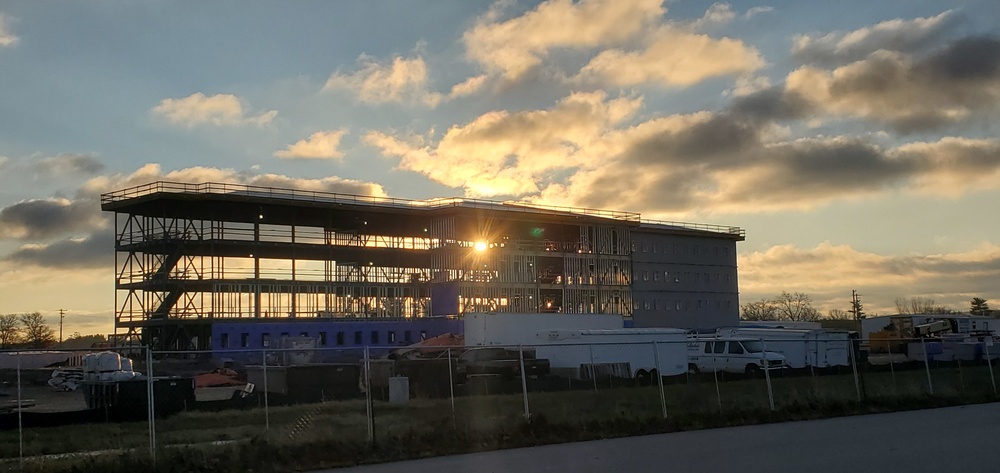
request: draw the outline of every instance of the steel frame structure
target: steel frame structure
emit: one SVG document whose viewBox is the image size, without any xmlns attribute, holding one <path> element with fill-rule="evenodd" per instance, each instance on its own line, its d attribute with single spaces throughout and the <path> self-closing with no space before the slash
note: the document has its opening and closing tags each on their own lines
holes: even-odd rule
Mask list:
<svg viewBox="0 0 1000 473">
<path fill-rule="evenodd" d="M 364 318 L 381 319 L 460 315 L 469 311 L 631 314 L 631 230 L 641 225 L 638 213 L 463 199 L 406 200 L 214 183 L 195 184 L 156 182 L 102 195 L 102 210 L 114 213 L 116 232 L 115 339 L 123 343 L 140 343 L 160 349 L 208 349 L 212 321 L 224 320 L 288 321 L 323 318 Z M 431 296 L 435 287 L 451 286 L 458 300 L 448 313 L 431 313 Z M 681 231 L 721 233 L 742 239 L 742 230 L 734 227 L 689 227 L 671 222 Z"/>
</svg>

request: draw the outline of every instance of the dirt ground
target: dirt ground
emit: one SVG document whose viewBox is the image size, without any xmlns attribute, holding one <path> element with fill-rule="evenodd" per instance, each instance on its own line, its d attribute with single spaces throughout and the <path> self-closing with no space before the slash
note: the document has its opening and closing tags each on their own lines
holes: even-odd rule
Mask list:
<svg viewBox="0 0 1000 473">
<path fill-rule="evenodd" d="M 62 412 L 86 409 L 86 406 L 82 390 L 63 392 L 54 391 L 48 386 L 27 385 L 21 387 L 21 402 L 30 401 L 35 405 L 24 409 L 27 412 Z M 0 392 L 0 405 L 16 405 L 18 397 L 17 385 L 6 385 Z"/>
</svg>

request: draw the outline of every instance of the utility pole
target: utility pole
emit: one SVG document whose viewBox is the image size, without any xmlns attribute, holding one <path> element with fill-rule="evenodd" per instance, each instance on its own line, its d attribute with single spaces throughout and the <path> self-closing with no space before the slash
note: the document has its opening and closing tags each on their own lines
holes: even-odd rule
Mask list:
<svg viewBox="0 0 1000 473">
<path fill-rule="evenodd" d="M 61 349 L 63 342 L 63 322 L 65 311 L 65 309 L 59 309 L 60 320 L 59 325 L 59 346 Z"/>
<path fill-rule="evenodd" d="M 852 289 L 852 310 L 858 329 L 858 334 L 857 343 L 852 343 L 851 349 L 854 356 L 853 360 L 859 360 L 861 342 L 864 335 L 862 328 L 862 319 L 864 315 L 857 291 Z M 867 399 L 867 393 L 864 380 L 863 371 L 859 370 L 858 375 L 860 383 L 860 391 L 864 398 Z"/>
</svg>

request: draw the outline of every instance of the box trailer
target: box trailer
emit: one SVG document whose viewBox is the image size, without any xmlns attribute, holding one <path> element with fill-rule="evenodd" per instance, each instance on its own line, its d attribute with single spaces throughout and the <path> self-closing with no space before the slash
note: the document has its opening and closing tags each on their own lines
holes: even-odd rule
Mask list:
<svg viewBox="0 0 1000 473">
<path fill-rule="evenodd" d="M 607 375 L 636 379 L 642 383 L 647 383 L 657 375 L 668 376 L 683 374 L 687 368 L 686 331 L 679 329 L 659 328 L 620 329 L 588 330 L 556 329 L 537 332 L 533 345 L 538 358 L 549 359 L 551 373 L 578 379 L 587 379 Z"/>
<path fill-rule="evenodd" d="M 757 339 L 762 341 L 767 351 L 776 352 L 783 355 L 787 366 L 794 369 L 806 368 L 811 366 L 815 368 L 824 368 L 850 365 L 850 353 L 851 343 L 848 331 L 840 330 L 816 329 L 795 329 L 749 328 L 741 327 L 717 329 L 719 334 Z"/>
<path fill-rule="evenodd" d="M 466 346 L 485 346 L 496 345 L 500 346 L 529 345 L 539 342 L 535 335 L 540 332 L 550 330 L 590 330 L 623 329 L 623 320 L 621 316 L 610 314 L 574 314 L 552 313 L 471 313 L 464 316 L 464 336 Z"/>
</svg>

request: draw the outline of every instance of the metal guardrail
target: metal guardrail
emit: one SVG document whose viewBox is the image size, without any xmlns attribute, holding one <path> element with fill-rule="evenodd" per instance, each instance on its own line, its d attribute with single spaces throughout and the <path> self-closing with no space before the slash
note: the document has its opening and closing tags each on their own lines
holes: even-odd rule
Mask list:
<svg viewBox="0 0 1000 473">
<path fill-rule="evenodd" d="M 419 200 L 374 196 L 366 196 L 328 192 L 211 182 L 197 184 L 165 181 L 158 181 L 102 194 L 100 203 L 107 204 L 160 193 L 238 195 L 238 196 L 276 198 L 316 202 L 341 203 L 413 209 L 436 209 L 448 207 L 478 208 L 531 213 L 549 213 L 592 216 L 656 226 L 690 230 L 695 230 L 734 235 L 745 237 L 745 230 L 740 227 L 698 223 L 641 219 L 640 213 L 575 207 L 546 205 L 528 202 L 510 201 L 495 201 L 454 197 Z"/>
<path fill-rule="evenodd" d="M 739 227 L 710 224 L 705 224 L 685 222 L 651 220 L 642 218 L 641 223 L 644 225 L 650 225 L 664 227 L 669 227 L 683 229 L 705 231 L 716 233 L 730 234 L 745 237 L 746 233 L 745 229 Z"/>
<path fill-rule="evenodd" d="M 108 204 L 160 193 L 237 195 L 241 196 L 275 198 L 319 202 L 341 203 L 414 209 L 435 209 L 447 207 L 456 207 L 479 208 L 531 213 L 558 213 L 591 216 L 631 222 L 640 222 L 639 213 L 596 209 L 545 205 L 526 202 L 508 201 L 501 202 L 480 199 L 458 198 L 439 198 L 423 200 L 417 200 L 387 197 L 354 195 L 329 192 L 210 182 L 196 184 L 164 181 L 157 181 L 147 184 L 101 194 L 101 204 Z"/>
</svg>

